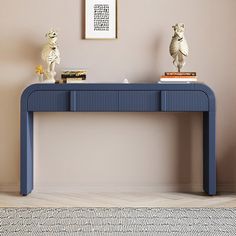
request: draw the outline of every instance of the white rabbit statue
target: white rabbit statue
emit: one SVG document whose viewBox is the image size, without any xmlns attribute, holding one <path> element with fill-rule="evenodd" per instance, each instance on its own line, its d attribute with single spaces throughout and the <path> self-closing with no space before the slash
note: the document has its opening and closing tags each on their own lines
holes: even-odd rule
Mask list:
<svg viewBox="0 0 236 236">
<path fill-rule="evenodd" d="M 58 48 L 57 39 L 57 33 L 55 30 L 51 30 L 46 34 L 47 42 L 42 51 L 41 57 L 47 64 L 47 69 L 45 73 L 46 77 L 45 81 L 43 82 L 54 83 L 55 83 L 55 77 L 56 73 L 55 70 L 55 66 L 56 64 L 60 64 L 60 53 Z"/>
<path fill-rule="evenodd" d="M 179 73 L 185 64 L 185 57 L 187 57 L 189 53 L 189 50 L 187 42 L 184 35 L 185 29 L 185 25 L 182 23 L 178 23 L 174 26 L 173 27 L 174 31 L 174 35 L 172 38 L 172 40 L 170 46 L 170 54 L 173 58 L 174 59 L 173 63 L 177 68 Z"/>
</svg>

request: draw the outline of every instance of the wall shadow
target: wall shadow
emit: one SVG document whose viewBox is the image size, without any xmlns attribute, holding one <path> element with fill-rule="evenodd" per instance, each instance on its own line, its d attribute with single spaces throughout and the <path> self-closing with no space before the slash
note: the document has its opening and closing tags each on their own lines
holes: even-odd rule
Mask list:
<svg viewBox="0 0 236 236">
<path fill-rule="evenodd" d="M 86 14 L 85 13 L 85 1 L 87 0 L 81 0 L 80 3 L 80 7 L 81 23 L 81 33 L 80 35 L 81 39 L 85 39 L 85 27 L 86 29 L 85 22 L 86 21 L 85 18 Z"/>
<path fill-rule="evenodd" d="M 192 131 L 191 122 L 188 114 L 180 114 L 177 116 L 178 124 L 178 130 L 179 136 L 176 141 L 178 142 L 178 152 L 176 156 L 176 157 L 178 161 L 178 165 L 176 165 L 177 169 L 177 173 L 176 178 L 177 179 L 179 184 L 180 184 L 178 191 L 182 191 L 182 185 L 186 184 L 191 183 L 191 133 Z M 184 191 L 188 191 L 187 189 Z"/>
<path fill-rule="evenodd" d="M 234 184 L 236 180 L 236 146 L 233 144 L 231 144 L 225 151 L 221 156 L 221 159 L 217 158 L 217 178 L 218 190 L 224 192 L 229 192 L 231 193 L 236 191 L 236 185 Z M 231 141 L 235 142 L 234 140 Z"/>
<path fill-rule="evenodd" d="M 196 194 L 203 191 L 202 183 L 203 175 L 203 170 L 202 172 L 203 164 L 203 153 L 202 130 L 202 119 L 200 115 L 195 113 L 170 113 L 173 117 L 176 123 L 175 140 L 176 144 L 175 149 L 175 153 L 173 163 L 175 163 L 175 179 L 174 186 L 176 192 Z"/>
</svg>

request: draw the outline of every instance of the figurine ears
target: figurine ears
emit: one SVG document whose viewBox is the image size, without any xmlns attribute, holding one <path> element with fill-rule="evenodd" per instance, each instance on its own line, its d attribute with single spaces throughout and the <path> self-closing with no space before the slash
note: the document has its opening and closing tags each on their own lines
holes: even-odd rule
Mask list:
<svg viewBox="0 0 236 236">
<path fill-rule="evenodd" d="M 184 28 L 185 28 L 185 24 L 183 23 L 178 23 L 175 25 L 171 27 L 174 29 L 175 29 L 179 27 Z"/>
<path fill-rule="evenodd" d="M 46 38 L 50 36 L 51 35 L 57 35 L 58 33 L 58 31 L 53 29 L 50 30 L 50 31 L 45 34 L 45 36 Z"/>
</svg>

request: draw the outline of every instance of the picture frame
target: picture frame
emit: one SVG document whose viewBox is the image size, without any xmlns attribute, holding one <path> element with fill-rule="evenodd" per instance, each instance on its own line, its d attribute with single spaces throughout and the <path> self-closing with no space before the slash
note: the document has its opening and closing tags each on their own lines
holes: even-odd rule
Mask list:
<svg viewBox="0 0 236 236">
<path fill-rule="evenodd" d="M 117 39 L 117 1 L 119 0 L 85 0 L 85 39 Z"/>
</svg>

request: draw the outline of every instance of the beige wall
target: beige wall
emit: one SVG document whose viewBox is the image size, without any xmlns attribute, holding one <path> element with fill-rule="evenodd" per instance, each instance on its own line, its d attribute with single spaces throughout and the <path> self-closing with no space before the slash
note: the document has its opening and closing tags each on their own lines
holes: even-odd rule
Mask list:
<svg viewBox="0 0 236 236">
<path fill-rule="evenodd" d="M 0 0 L 1 5 L 0 12 L 0 70 L 1 74 L 0 95 L 1 114 L 0 119 L 0 190 L 15 190 L 19 182 L 19 103 L 20 95 L 24 87 L 33 82 L 34 66 L 40 62 L 40 51 L 44 42 L 44 33 L 52 27 L 59 29 L 60 45 L 62 60 L 58 70 L 68 67 L 86 68 L 89 72 L 89 82 L 119 82 L 126 78 L 133 82 L 152 82 L 157 80 L 159 75 L 166 71 L 173 69 L 168 51 L 168 47 L 172 33 L 171 26 L 177 22 L 184 22 L 187 28 L 186 34 L 190 47 L 190 54 L 186 68 L 189 71 L 197 71 L 200 80 L 212 87 L 217 96 L 217 144 L 218 184 L 221 190 L 234 190 L 236 185 L 236 127 L 235 123 L 236 117 L 235 101 L 236 71 L 235 61 L 236 49 L 236 0 L 119 0 L 119 39 L 114 41 L 92 41 L 82 40 L 84 20 L 82 0 L 36 0 L 8 1 Z M 100 114 L 52 114 L 35 114 L 35 154 L 36 190 L 44 191 L 49 190 L 73 191 L 78 190 L 119 191 L 182 190 L 201 189 L 202 173 L 202 118 L 201 114 Z"/>
</svg>

